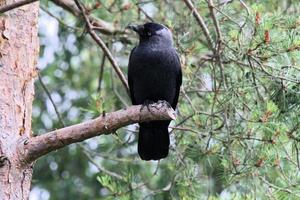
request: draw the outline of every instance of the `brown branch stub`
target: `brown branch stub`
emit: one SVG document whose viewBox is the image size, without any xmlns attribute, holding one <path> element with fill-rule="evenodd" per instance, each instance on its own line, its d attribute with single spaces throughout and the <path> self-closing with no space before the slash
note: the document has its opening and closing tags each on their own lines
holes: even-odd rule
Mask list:
<svg viewBox="0 0 300 200">
<path fill-rule="evenodd" d="M 61 148 L 70 144 L 82 141 L 89 138 L 103 134 L 109 133 L 117 129 L 127 125 L 139 122 L 149 121 L 156 120 L 172 120 L 176 118 L 175 111 L 164 101 L 153 104 L 150 104 L 147 108 L 140 105 L 128 107 L 128 108 L 105 114 L 107 115 L 103 116 L 102 115 L 95 119 L 84 122 L 57 130 L 29 139 L 28 143 L 24 144 L 25 154 L 23 158 L 23 162 L 28 163 L 32 162 L 38 158 L 50 152 Z"/>
</svg>

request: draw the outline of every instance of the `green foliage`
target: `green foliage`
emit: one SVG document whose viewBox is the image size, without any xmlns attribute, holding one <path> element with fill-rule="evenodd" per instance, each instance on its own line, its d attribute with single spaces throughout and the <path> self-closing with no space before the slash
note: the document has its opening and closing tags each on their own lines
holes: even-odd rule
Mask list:
<svg viewBox="0 0 300 200">
<path fill-rule="evenodd" d="M 207 41 L 193 15 L 182 1 L 121 1 L 90 1 L 84 0 L 85 8 L 92 8 L 99 2 L 100 6 L 96 9 L 89 11 L 91 15 L 114 24 L 122 30 L 131 22 L 143 23 L 150 20 L 138 8 L 142 8 L 152 18 L 169 26 L 174 36 L 174 43 L 181 57 L 183 73 L 183 84 L 178 109 L 178 119 L 172 123 L 170 156 L 158 163 L 141 161 L 137 154 L 137 126 L 133 125 L 117 130 L 115 134 L 97 137 L 52 153 L 39 160 L 35 166 L 33 188 L 42 188 L 48 191 L 51 199 L 201 199 L 300 199 L 299 181 L 300 101 L 300 53 L 300 33 L 299 2 L 295 0 L 285 1 L 245 1 L 245 6 L 239 1 L 231 1 L 224 4 L 214 1 L 216 7 L 215 11 L 222 36 L 221 47 L 218 51 L 222 65 L 218 62 L 218 58 L 208 46 Z M 92 39 L 84 32 L 84 24 L 80 17 L 75 17 L 51 3 L 42 2 L 43 6 L 64 23 L 57 23 L 56 19 L 50 18 L 45 12 L 41 12 L 41 21 L 52 24 L 51 28 L 59 28 L 56 34 L 51 35 L 41 27 L 41 63 L 41 75 L 66 125 L 73 124 L 96 117 L 104 112 L 109 112 L 123 108 L 131 103 L 120 81 L 114 72 L 108 60 L 105 61 L 101 87 L 97 92 L 100 70 L 103 54 Z M 37 80 L 33 116 L 33 126 L 35 134 L 41 134 L 62 126 L 45 92 Z M 134 33 L 118 33 L 111 35 L 99 34 L 104 39 L 126 75 L 128 56 L 137 41 Z M 217 41 L 217 35 L 206 1 L 198 0 L 193 2 L 203 18 L 213 39 Z M 75 28 L 69 29 L 66 24 Z"/>
</svg>

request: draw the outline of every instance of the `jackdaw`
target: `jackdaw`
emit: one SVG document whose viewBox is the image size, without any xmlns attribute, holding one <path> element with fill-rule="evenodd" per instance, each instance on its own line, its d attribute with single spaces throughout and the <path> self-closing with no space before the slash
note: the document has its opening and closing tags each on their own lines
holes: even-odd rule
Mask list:
<svg viewBox="0 0 300 200">
<path fill-rule="evenodd" d="M 131 25 L 127 26 L 139 35 L 139 45 L 132 50 L 130 55 L 128 69 L 128 78 L 131 100 L 133 105 L 143 104 L 147 104 L 161 100 L 166 100 L 175 110 L 178 101 L 179 93 L 182 80 L 182 75 L 179 57 L 173 45 L 172 34 L 170 30 L 163 25 L 155 23 L 147 23 L 143 25 Z M 158 160 L 167 157 L 170 143 L 168 128 L 171 120 L 166 120 L 164 121 L 155 121 L 140 123 L 138 143 L 138 152 L 142 160 Z"/>
</svg>

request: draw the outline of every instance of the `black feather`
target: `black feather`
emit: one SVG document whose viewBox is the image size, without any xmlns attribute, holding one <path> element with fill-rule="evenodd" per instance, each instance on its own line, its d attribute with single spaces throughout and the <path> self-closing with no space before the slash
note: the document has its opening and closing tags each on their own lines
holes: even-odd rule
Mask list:
<svg viewBox="0 0 300 200">
<path fill-rule="evenodd" d="M 180 87 L 182 80 L 180 61 L 176 51 L 170 41 L 172 41 L 171 35 L 167 28 L 159 24 L 149 24 L 144 25 L 152 34 L 147 38 L 143 37 L 140 41 L 140 44 L 132 50 L 129 61 L 128 76 L 128 81 L 130 90 L 131 100 L 134 105 L 142 104 L 148 101 L 166 100 L 175 110 L 178 100 Z M 168 127 L 171 121 L 151 121 L 153 122 L 141 123 L 140 125 L 138 150 L 140 157 L 144 160 L 158 160 L 167 156 L 170 142 L 169 139 Z M 159 35 L 155 35 L 156 31 L 162 29 L 166 29 L 165 32 L 160 32 Z"/>
</svg>

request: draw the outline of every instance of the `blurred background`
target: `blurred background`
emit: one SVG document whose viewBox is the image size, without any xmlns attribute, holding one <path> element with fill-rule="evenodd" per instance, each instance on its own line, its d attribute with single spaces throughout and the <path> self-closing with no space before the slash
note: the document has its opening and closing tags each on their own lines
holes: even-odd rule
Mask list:
<svg viewBox="0 0 300 200">
<path fill-rule="evenodd" d="M 178 108 L 178 118 L 170 125 L 171 147 L 169 156 L 159 162 L 142 162 L 137 154 L 137 137 L 138 125 L 132 125 L 119 129 L 113 134 L 96 137 L 78 144 L 74 144 L 40 158 L 35 165 L 30 200 L 107 199 L 281 199 L 300 199 L 299 129 L 300 97 L 300 33 L 300 2 L 296 0 L 246 0 L 214 0 L 210 8 L 208 1 L 202 0 L 191 1 L 205 22 L 214 46 L 210 46 L 193 14 L 184 1 L 178 0 L 84 0 L 83 3 L 90 16 L 105 23 L 111 32 L 96 31 L 105 42 L 125 74 L 131 49 L 139 42 L 137 36 L 124 28 L 131 23 L 140 24 L 151 21 L 162 23 L 169 27 L 174 37 L 174 43 L 181 59 L 183 74 L 183 81 Z M 110 112 L 132 105 L 122 84 L 105 55 L 88 34 L 82 17 L 67 9 L 62 2 L 75 6 L 73 0 L 41 0 L 40 5 L 39 30 L 40 44 L 40 56 L 38 66 L 40 73 L 35 85 L 36 92 L 33 110 L 33 132 L 37 135 L 94 118 L 104 112 Z M 218 25 L 214 24 L 214 19 L 218 20 Z"/>
</svg>

